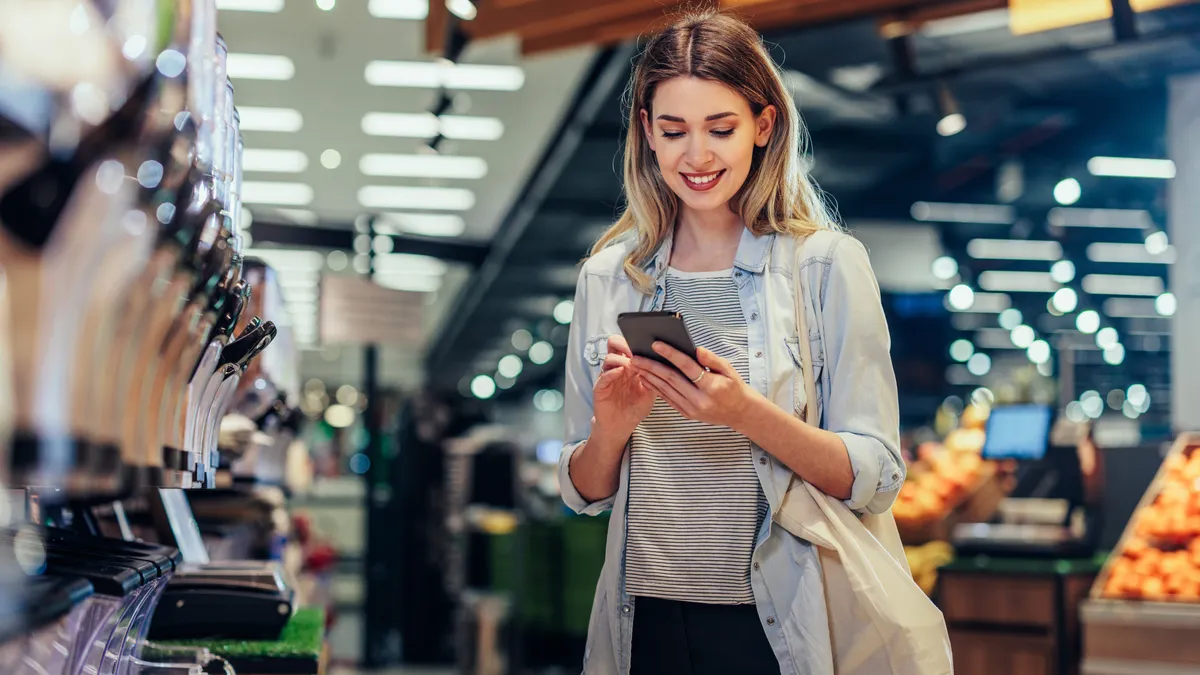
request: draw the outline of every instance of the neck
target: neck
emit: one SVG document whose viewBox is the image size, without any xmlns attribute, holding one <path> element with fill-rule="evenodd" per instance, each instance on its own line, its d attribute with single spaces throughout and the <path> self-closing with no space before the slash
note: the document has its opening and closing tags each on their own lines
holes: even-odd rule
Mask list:
<svg viewBox="0 0 1200 675">
<path fill-rule="evenodd" d="M 744 226 L 739 216 L 726 208 L 700 212 L 683 207 L 679 214 L 674 236 L 672 256 L 672 265 L 692 271 L 705 271 L 729 268 L 736 254 Z"/>
</svg>

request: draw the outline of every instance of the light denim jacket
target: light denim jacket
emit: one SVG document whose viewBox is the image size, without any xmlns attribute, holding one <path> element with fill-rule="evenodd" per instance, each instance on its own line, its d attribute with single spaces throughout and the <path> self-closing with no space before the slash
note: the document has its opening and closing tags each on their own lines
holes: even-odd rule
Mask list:
<svg viewBox="0 0 1200 675">
<path fill-rule="evenodd" d="M 821 427 L 836 433 L 846 445 L 855 478 L 848 504 L 854 510 L 881 513 L 890 507 L 906 475 L 899 448 L 897 387 L 890 356 L 890 341 L 877 284 L 864 247 L 848 235 L 823 230 L 806 239 L 801 263 Z M 566 445 L 560 459 L 558 474 L 564 502 L 579 514 L 596 515 L 611 509 L 605 560 L 592 611 L 584 659 L 584 675 L 629 675 L 635 603 L 625 590 L 626 515 L 629 479 L 629 453 L 624 455 L 617 494 L 590 504 L 579 494 L 569 475 L 570 458 L 589 436 L 593 417 L 593 386 L 605 356 L 608 336 L 618 333 L 617 317 L 621 312 L 661 310 L 671 242 L 667 241 L 645 267 L 656 281 L 654 295 L 638 293 L 623 270 L 623 262 L 632 245 L 628 240 L 605 249 L 585 262 L 578 281 L 568 349 L 565 396 Z M 752 588 L 762 624 L 784 675 L 834 675 L 824 593 L 817 555 L 812 545 L 773 525 L 768 516 L 757 538 L 751 573 Z M 795 239 L 780 235 L 755 236 L 747 228 L 740 241 L 733 272 L 748 329 L 750 361 L 749 385 L 785 409 L 804 410 L 805 398 L 792 281 Z M 772 516 L 777 511 L 791 478 L 791 470 L 755 444 L 751 454 Z"/>
</svg>

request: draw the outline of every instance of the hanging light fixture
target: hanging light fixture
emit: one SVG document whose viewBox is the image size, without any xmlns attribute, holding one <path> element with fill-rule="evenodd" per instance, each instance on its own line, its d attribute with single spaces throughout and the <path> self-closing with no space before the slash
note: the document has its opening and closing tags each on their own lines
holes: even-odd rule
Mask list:
<svg viewBox="0 0 1200 675">
<path fill-rule="evenodd" d="M 938 111 L 941 116 L 936 127 L 938 134 L 944 137 L 956 135 L 965 129 L 967 125 L 967 121 L 949 87 L 944 83 L 939 83 L 936 90 Z"/>
</svg>

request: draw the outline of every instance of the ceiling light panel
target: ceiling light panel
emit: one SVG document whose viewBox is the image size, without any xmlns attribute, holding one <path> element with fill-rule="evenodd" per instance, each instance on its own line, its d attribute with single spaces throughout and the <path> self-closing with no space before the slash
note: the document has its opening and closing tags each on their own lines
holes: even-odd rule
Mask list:
<svg viewBox="0 0 1200 675">
<path fill-rule="evenodd" d="M 499 119 L 490 117 L 446 115 L 438 117 L 430 113 L 399 113 L 371 112 L 364 116 L 361 123 L 362 132 L 372 136 L 412 138 L 432 138 L 439 135 L 452 140 L 494 141 L 502 137 L 504 130 L 503 124 Z"/>
<path fill-rule="evenodd" d="M 417 275 L 433 275 L 438 276 L 444 274 L 448 268 L 447 263 L 435 257 L 414 254 L 392 253 L 377 256 L 375 260 L 375 272 Z"/>
<path fill-rule="evenodd" d="M 987 259 L 1053 261 L 1061 259 L 1063 254 L 1062 246 L 1056 241 L 1021 240 L 1017 239 L 974 239 L 967 243 L 967 254 L 976 259 Z"/>
<path fill-rule="evenodd" d="M 1161 318 L 1156 308 L 1154 299 L 1132 298 L 1121 298 L 1115 297 L 1104 300 L 1102 308 L 1105 315 L 1116 318 Z"/>
<path fill-rule="evenodd" d="M 1006 271 L 989 270 L 979 274 L 978 283 L 981 288 L 991 291 L 1022 292 L 1054 292 L 1059 288 L 1059 284 L 1053 280 L 1049 272 Z"/>
<path fill-rule="evenodd" d="M 284 4 L 284 0 L 216 0 L 217 10 L 258 12 L 267 13 L 277 13 L 283 10 Z"/>
<path fill-rule="evenodd" d="M 368 11 L 370 15 L 377 18 L 407 20 L 424 20 L 428 14 L 428 0 L 370 0 L 368 4 Z"/>
<path fill-rule="evenodd" d="M 487 164 L 482 158 L 438 155 L 413 155 L 368 153 L 362 157 L 359 164 L 361 173 L 370 176 L 407 177 L 461 179 L 480 179 L 487 175 Z"/>
<path fill-rule="evenodd" d="M 229 53 L 227 59 L 227 75 L 232 79 L 245 79 L 282 81 L 291 80 L 295 74 L 294 62 L 288 57 L 280 55 L 236 53 Z"/>
<path fill-rule="evenodd" d="M 458 188 L 421 187 L 405 186 L 380 186 L 368 185 L 359 189 L 357 196 L 360 205 L 368 209 L 415 209 L 445 211 L 466 211 L 475 205 L 475 194 L 470 190 Z"/>
<path fill-rule="evenodd" d="M 265 107 L 237 106 L 241 131 L 296 132 L 300 131 L 303 126 L 303 118 L 300 112 L 294 109 Z"/>
<path fill-rule="evenodd" d="M 1084 227 L 1105 228 L 1144 229 L 1153 226 L 1153 220 L 1149 212 L 1144 210 L 1116 209 L 1097 209 L 1057 207 L 1050 210 L 1048 220 L 1051 225 L 1062 227 Z"/>
<path fill-rule="evenodd" d="M 285 150 L 246 148 L 242 158 L 242 170 L 249 172 L 301 173 L 309 166 L 307 156 L 303 152 L 296 150 Z"/>
<path fill-rule="evenodd" d="M 388 213 L 378 217 L 375 226 L 377 231 L 396 235 L 401 233 L 434 237 L 456 237 L 462 235 L 465 230 L 465 220 L 460 216 L 452 214 Z"/>
<path fill-rule="evenodd" d="M 912 217 L 918 221 L 935 222 L 953 222 L 973 224 L 1012 224 L 1016 219 L 1016 211 L 1012 206 L 1003 205 L 948 203 L 930 202 L 915 202 L 910 209 Z"/>
<path fill-rule="evenodd" d="M 440 289 L 443 282 L 441 276 L 395 273 L 377 274 L 371 280 L 380 286 L 394 290 L 414 292 L 435 292 Z"/>
<path fill-rule="evenodd" d="M 367 64 L 364 74 L 367 83 L 374 86 L 404 87 L 434 89 L 442 88 L 460 90 L 516 91 L 523 87 L 525 75 L 522 69 L 514 66 L 459 64 L 447 61 L 426 62 L 372 61 Z"/>
<path fill-rule="evenodd" d="M 1004 293 L 973 292 L 971 305 L 965 309 L 957 309 L 947 302 L 946 306 L 953 312 L 965 312 L 981 314 L 997 314 L 1011 307 L 1011 297 Z"/>
<path fill-rule="evenodd" d="M 1167 179 L 1173 179 L 1176 174 L 1176 165 L 1171 159 L 1158 159 L 1098 156 L 1090 159 L 1087 166 L 1090 173 L 1096 176 Z"/>
<path fill-rule="evenodd" d="M 1162 253 L 1154 254 L 1150 253 L 1144 244 L 1126 243 L 1113 243 L 1099 242 L 1088 245 L 1086 253 L 1090 261 L 1102 263 L 1175 264 L 1177 257 L 1176 249 L 1172 246 L 1168 246 Z"/>
<path fill-rule="evenodd" d="M 1136 296 L 1158 296 L 1165 290 L 1162 278 L 1147 276 L 1092 274 L 1082 278 L 1082 287 L 1086 292 L 1096 295 Z"/>
<path fill-rule="evenodd" d="M 244 203 L 286 206 L 305 206 L 311 203 L 314 197 L 314 192 L 311 186 L 302 183 L 288 182 L 254 181 L 244 181 L 242 188 L 242 199 Z"/>
</svg>

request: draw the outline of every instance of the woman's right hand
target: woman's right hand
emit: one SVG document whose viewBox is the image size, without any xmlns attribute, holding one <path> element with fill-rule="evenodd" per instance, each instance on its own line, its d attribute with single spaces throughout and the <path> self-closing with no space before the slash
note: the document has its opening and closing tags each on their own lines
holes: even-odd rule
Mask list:
<svg viewBox="0 0 1200 675">
<path fill-rule="evenodd" d="M 593 414 L 595 418 L 595 426 L 622 438 L 628 438 L 644 418 L 648 416 L 654 404 L 656 395 L 641 379 L 632 366 L 632 352 L 623 336 L 615 335 L 608 339 L 608 353 L 604 361 L 601 374 L 594 386 Z"/>
</svg>

